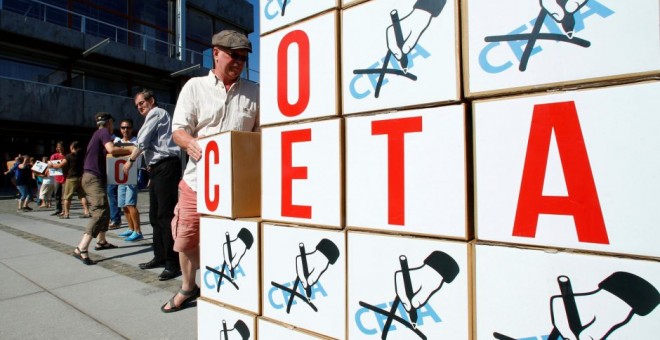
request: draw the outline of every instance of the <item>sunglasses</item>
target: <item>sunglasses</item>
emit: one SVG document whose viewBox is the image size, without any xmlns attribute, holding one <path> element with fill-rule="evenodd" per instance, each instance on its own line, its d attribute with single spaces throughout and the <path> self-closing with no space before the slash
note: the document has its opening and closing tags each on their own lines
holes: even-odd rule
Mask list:
<svg viewBox="0 0 660 340">
<path fill-rule="evenodd" d="M 127 126 L 121 126 L 120 129 L 130 129 L 133 127 Z"/>
<path fill-rule="evenodd" d="M 221 50 L 228 55 L 234 60 L 235 60 L 242 62 L 246 62 L 248 59 L 248 55 L 244 56 L 238 53 L 228 50 L 221 48 L 219 49 Z"/>
<path fill-rule="evenodd" d="M 143 100 L 139 102 L 135 105 L 136 107 L 137 108 L 138 108 L 146 103 L 146 102 L 147 101 Z"/>
</svg>

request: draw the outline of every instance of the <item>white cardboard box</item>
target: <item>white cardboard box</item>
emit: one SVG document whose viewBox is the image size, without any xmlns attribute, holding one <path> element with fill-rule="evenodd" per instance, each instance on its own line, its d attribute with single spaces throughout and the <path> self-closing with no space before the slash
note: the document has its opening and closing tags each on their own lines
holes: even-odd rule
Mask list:
<svg viewBox="0 0 660 340">
<path fill-rule="evenodd" d="M 553 87 L 599 80 L 605 80 L 656 73 L 660 70 L 660 9 L 658 0 L 638 0 L 631 6 L 629 2 L 613 0 L 580 1 L 585 4 L 572 15 L 574 26 L 574 33 L 569 40 L 566 34 L 567 21 L 560 23 L 552 19 L 543 8 L 540 1 L 504 0 L 500 1 L 480 0 L 462 0 L 463 21 L 464 72 L 467 96 L 478 96 L 496 93 Z M 541 25 L 535 30 L 537 20 Z M 540 16 L 544 17 L 543 21 L 538 21 Z"/>
<path fill-rule="evenodd" d="M 261 340 L 307 340 L 330 339 L 330 338 L 314 335 L 306 331 L 297 329 L 292 326 L 283 324 L 259 317 L 257 322 L 258 324 L 258 339 Z"/>
<path fill-rule="evenodd" d="M 657 236 L 660 226 L 660 220 L 656 212 L 660 204 L 660 159 L 649 155 L 660 155 L 660 116 L 657 111 L 660 106 L 660 81 L 638 84 L 550 94 L 474 102 L 476 231 L 478 239 L 523 244 L 590 250 L 602 252 L 660 257 Z"/>
<path fill-rule="evenodd" d="M 236 131 L 228 131 L 198 139 L 198 143 L 202 149 L 202 157 L 198 163 L 197 170 L 197 209 L 198 213 L 231 218 L 252 217 L 261 216 L 260 198 L 261 182 L 260 172 L 261 168 L 261 147 L 260 133 Z"/>
<path fill-rule="evenodd" d="M 128 157 L 114 158 L 116 157 L 107 157 L 106 160 L 107 184 L 122 185 L 137 185 L 137 174 L 138 166 L 132 166 L 129 170 L 128 175 L 124 174 L 123 169 L 123 165 L 128 161 Z"/>
<path fill-rule="evenodd" d="M 653 339 L 660 331 L 660 310 L 655 307 L 660 299 L 658 292 L 660 285 L 660 264 L 656 261 L 649 261 L 559 252 L 555 253 L 537 250 L 485 245 L 476 245 L 476 339 L 544 339 L 553 332 L 555 325 L 566 324 L 567 315 L 572 315 L 565 306 L 575 306 L 580 324 L 584 329 L 580 337 L 602 339 L 608 331 L 607 339 Z M 564 338 L 576 339 L 575 335 L 562 333 Z"/>
<path fill-rule="evenodd" d="M 347 114 L 456 101 L 460 100 L 458 13 L 455 1 L 425 1 L 422 7 L 417 0 L 379 0 L 359 4 L 342 11 L 342 82 L 343 114 Z M 401 38 L 397 40 L 394 28 L 400 28 Z M 403 57 L 399 50 L 406 52 Z"/>
<path fill-rule="evenodd" d="M 260 314 L 260 264 L 261 238 L 259 225 L 260 219 L 239 219 L 235 220 L 213 217 L 200 217 L 200 267 L 201 295 L 206 298 L 224 303 L 256 314 Z"/>
<path fill-rule="evenodd" d="M 246 340 L 257 339 L 256 324 L 256 315 L 247 314 L 216 303 L 199 298 L 197 299 L 198 327 L 198 331 L 197 338 L 201 340 L 212 339 L 237 339 Z"/>
<path fill-rule="evenodd" d="M 471 310 L 470 306 L 471 278 L 470 267 L 472 246 L 466 242 L 444 241 L 430 239 L 390 236 L 374 233 L 348 232 L 348 314 L 350 339 L 419 339 L 425 337 L 429 339 L 469 339 L 471 332 Z M 405 275 L 410 281 L 410 295 L 406 290 Z M 413 300 L 415 308 L 410 308 L 408 301 Z"/>
<path fill-rule="evenodd" d="M 266 317 L 336 339 L 344 339 L 346 330 L 346 258 L 345 233 L 340 231 L 289 226 L 281 226 L 265 223 L 262 226 L 263 243 L 262 258 L 262 315 Z"/>
<path fill-rule="evenodd" d="M 267 220 L 324 226 L 339 228 L 343 227 L 342 193 L 342 147 L 341 143 L 342 119 L 329 120 L 264 128 L 262 132 L 263 151 L 262 156 L 262 219 Z"/>
<path fill-rule="evenodd" d="M 323 117 L 339 116 L 338 101 L 339 84 L 338 57 L 338 11 L 331 11 L 320 16 L 307 20 L 260 38 L 261 49 L 260 76 L 261 83 L 260 90 L 260 122 L 262 126 L 286 122 L 305 120 Z"/>
<path fill-rule="evenodd" d="M 338 0 L 316 0 L 312 1 L 288 0 L 260 0 L 260 26 L 262 35 L 271 31 L 276 30 L 287 25 L 300 21 L 306 18 L 338 6 Z"/>
<path fill-rule="evenodd" d="M 466 239 L 469 235 L 467 224 L 466 163 L 464 109 L 462 105 L 395 112 L 384 114 L 346 118 L 346 211 L 347 227 L 354 229 L 373 229 L 405 234 L 424 234 Z"/>
</svg>

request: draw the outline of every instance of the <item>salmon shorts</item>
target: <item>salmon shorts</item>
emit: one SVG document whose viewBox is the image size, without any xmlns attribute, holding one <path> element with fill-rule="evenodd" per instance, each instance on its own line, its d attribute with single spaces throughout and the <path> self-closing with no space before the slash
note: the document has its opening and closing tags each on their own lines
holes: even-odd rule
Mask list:
<svg viewBox="0 0 660 340">
<path fill-rule="evenodd" d="M 185 252 L 199 247 L 200 231 L 200 215 L 197 211 L 196 207 L 197 203 L 196 192 L 191 189 L 182 179 L 179 184 L 179 199 L 174 211 L 174 215 L 171 226 L 174 243 L 173 249 L 177 252 Z"/>
</svg>

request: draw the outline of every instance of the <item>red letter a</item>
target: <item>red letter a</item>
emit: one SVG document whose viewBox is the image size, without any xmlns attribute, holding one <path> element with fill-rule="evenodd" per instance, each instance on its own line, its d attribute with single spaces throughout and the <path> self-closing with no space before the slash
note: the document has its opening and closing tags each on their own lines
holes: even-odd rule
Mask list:
<svg viewBox="0 0 660 340">
<path fill-rule="evenodd" d="M 584 140 L 574 102 L 562 102 L 534 106 L 533 114 L 517 209 L 514 223 L 513 236 L 535 237 L 539 214 L 569 215 L 573 216 L 579 242 L 609 244 L 608 237 Z M 552 132 L 554 128 L 557 145 L 563 170 L 568 196 L 542 196 Z"/>
</svg>

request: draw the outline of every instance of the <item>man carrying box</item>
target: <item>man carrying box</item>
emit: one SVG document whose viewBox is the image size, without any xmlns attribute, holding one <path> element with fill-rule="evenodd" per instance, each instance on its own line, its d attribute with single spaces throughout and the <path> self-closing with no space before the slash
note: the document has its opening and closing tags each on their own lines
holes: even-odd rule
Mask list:
<svg viewBox="0 0 660 340">
<path fill-rule="evenodd" d="M 179 185 L 180 196 L 171 225 L 174 239 L 174 249 L 179 252 L 179 257 L 182 273 L 182 286 L 180 291 L 160 309 L 166 313 L 178 311 L 188 302 L 199 296 L 199 289 L 195 283 L 195 275 L 199 265 L 199 225 L 200 219 L 196 205 L 196 167 L 202 156 L 198 138 L 230 130 L 259 131 L 259 85 L 239 78 L 248 58 L 248 53 L 252 51 L 251 44 L 245 34 L 231 30 L 224 30 L 214 35 L 212 39 L 214 67 L 207 76 L 192 78 L 183 87 L 178 99 L 173 118 L 173 139 L 190 156 L 182 180 Z"/>
</svg>

